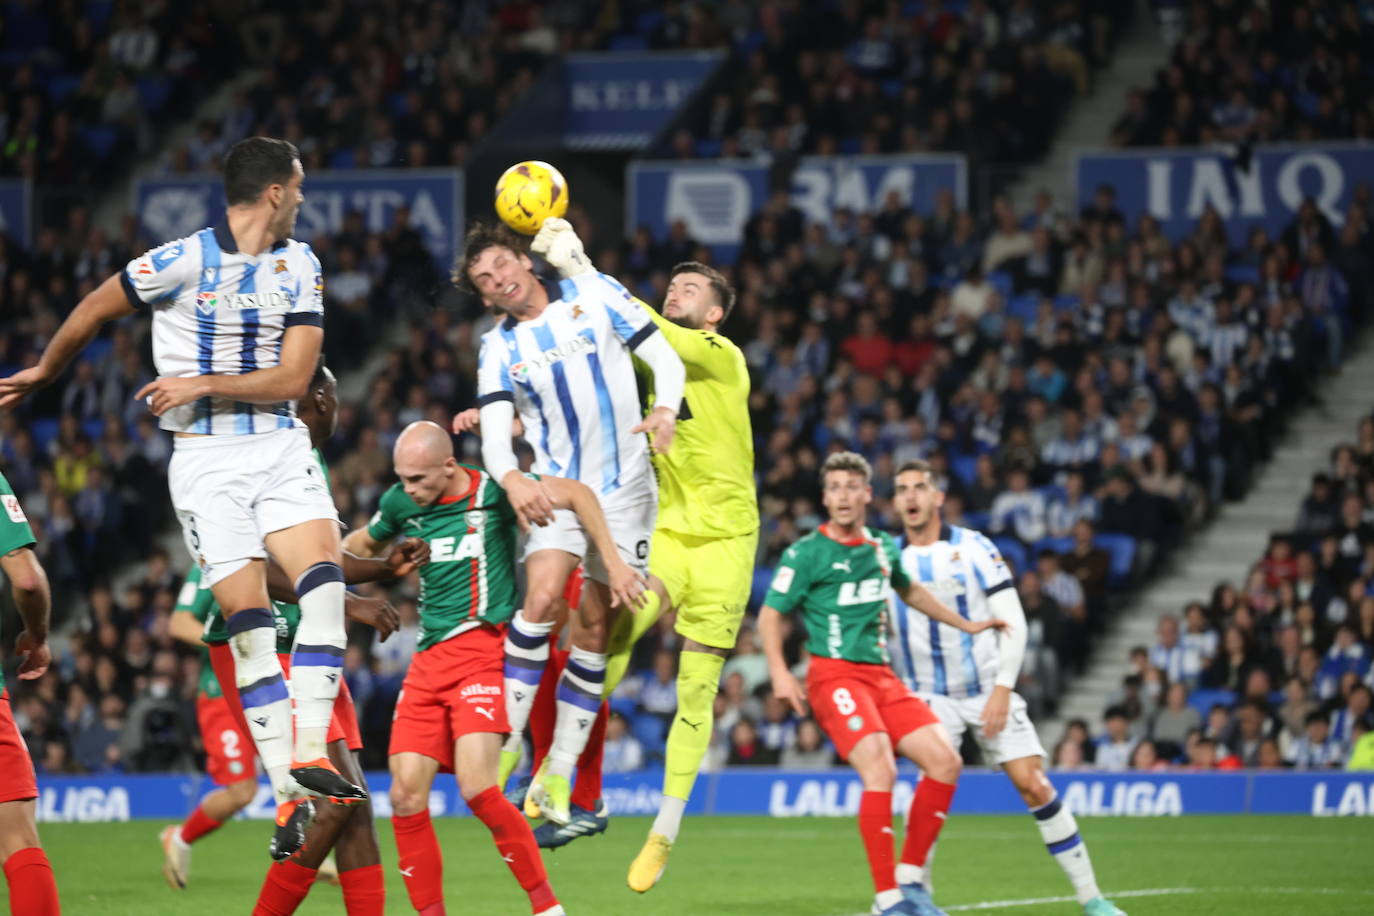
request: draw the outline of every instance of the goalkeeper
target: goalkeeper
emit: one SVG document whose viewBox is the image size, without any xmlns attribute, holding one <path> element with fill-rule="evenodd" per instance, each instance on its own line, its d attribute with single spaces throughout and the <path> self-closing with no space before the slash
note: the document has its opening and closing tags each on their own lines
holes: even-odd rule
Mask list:
<svg viewBox="0 0 1374 916">
<path fill-rule="evenodd" d="M 608 696 L 625 672 L 633 644 L 671 604 L 676 613 L 675 630 L 684 639 L 677 678 L 678 708 L 667 738 L 663 800 L 646 842 L 629 868 L 628 883 L 633 890 L 646 893 L 660 878 L 680 829 L 683 813 L 713 733 L 713 706 L 725 657 L 734 648 L 750 592 L 759 525 L 754 472 L 753 440 L 748 405 L 750 381 L 742 350 L 717 332 L 734 305 L 735 294 L 719 271 L 699 262 L 684 262 L 673 267 L 661 314 L 636 298 L 685 364 L 686 382 L 672 451 L 653 455 L 659 486 L 658 516 L 649 555 L 650 572 L 667 592 L 637 611 L 622 612 L 609 641 L 605 692 Z M 563 219 L 547 219 L 531 246 L 566 278 L 594 270 L 572 226 Z"/>
</svg>

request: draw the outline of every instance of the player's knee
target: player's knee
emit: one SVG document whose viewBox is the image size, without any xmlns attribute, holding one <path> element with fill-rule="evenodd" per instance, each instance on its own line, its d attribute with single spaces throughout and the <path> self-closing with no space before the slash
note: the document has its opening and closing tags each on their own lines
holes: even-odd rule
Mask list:
<svg viewBox="0 0 1374 916">
<path fill-rule="evenodd" d="M 467 776 L 460 774 L 457 779 L 459 790 L 461 796 L 466 803 L 496 785 L 495 781 L 488 776 Z"/>
<path fill-rule="evenodd" d="M 231 802 L 236 810 L 242 809 L 251 803 L 256 795 L 257 783 L 255 779 L 245 779 L 233 783 L 225 788 Z"/>
<path fill-rule="evenodd" d="M 1055 790 L 1041 771 L 1037 769 L 1027 773 L 1012 773 L 1012 780 L 1026 805 L 1031 808 L 1037 808 L 1049 804 L 1055 795 Z"/>
<path fill-rule="evenodd" d="M 945 783 L 953 783 L 957 781 L 961 773 L 962 767 L 962 761 L 957 751 L 941 741 L 938 745 L 938 750 L 934 750 L 929 754 L 930 759 L 924 762 L 925 772 L 932 778 Z"/>
<path fill-rule="evenodd" d="M 891 792 L 895 784 L 897 774 L 895 762 L 890 756 L 886 758 L 880 758 L 866 761 L 863 765 L 857 768 L 863 787 L 867 791 Z"/>
<path fill-rule="evenodd" d="M 417 814 L 427 809 L 429 800 L 427 791 L 422 791 L 419 787 L 408 786 L 397 780 L 393 780 L 389 795 L 393 813 L 399 816 L 407 816 Z"/>
<path fill-rule="evenodd" d="M 524 618 L 532 622 L 543 622 L 552 618 L 556 609 L 556 602 L 561 599 L 561 593 L 538 586 L 533 586 L 528 590 L 522 610 Z"/>
</svg>

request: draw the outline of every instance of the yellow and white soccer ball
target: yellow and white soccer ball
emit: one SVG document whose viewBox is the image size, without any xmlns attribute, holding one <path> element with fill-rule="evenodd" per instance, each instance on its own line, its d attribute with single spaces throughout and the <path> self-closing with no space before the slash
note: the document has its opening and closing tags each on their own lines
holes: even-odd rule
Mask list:
<svg viewBox="0 0 1374 916">
<path fill-rule="evenodd" d="M 530 160 L 513 165 L 503 173 L 496 184 L 494 206 L 498 217 L 512 229 L 526 235 L 536 234 L 546 218 L 564 216 L 568 207 L 568 189 L 565 179 L 556 168 L 546 162 Z"/>
</svg>

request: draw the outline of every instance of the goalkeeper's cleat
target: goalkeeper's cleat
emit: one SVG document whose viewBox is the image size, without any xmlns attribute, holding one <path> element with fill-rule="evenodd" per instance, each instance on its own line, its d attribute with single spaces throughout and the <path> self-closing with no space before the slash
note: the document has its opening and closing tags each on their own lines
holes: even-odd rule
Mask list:
<svg viewBox="0 0 1374 916">
<path fill-rule="evenodd" d="M 930 894 L 923 884 L 916 882 L 901 885 L 900 889 L 906 903 L 911 906 L 911 911 L 919 916 L 946 916 L 945 912 L 934 904 Z"/>
<path fill-rule="evenodd" d="M 518 765 L 522 756 L 523 750 L 522 744 L 517 743 L 512 750 L 503 745 L 500 755 L 498 770 L 497 786 L 504 789 Z"/>
<path fill-rule="evenodd" d="M 672 850 L 673 842 L 663 835 L 651 832 L 641 850 L 631 864 L 627 877 L 627 884 L 633 890 L 639 893 L 644 893 L 651 889 L 661 878 Z"/>
<path fill-rule="evenodd" d="M 179 838 L 180 825 L 172 825 L 164 828 L 159 836 L 164 855 L 163 874 L 171 888 L 183 890 L 187 887 L 191 861 L 191 847 Z"/>
<path fill-rule="evenodd" d="M 278 804 L 276 819 L 276 828 L 269 846 L 269 853 L 274 861 L 283 861 L 305 848 L 305 834 L 314 818 L 313 803 L 307 798 L 297 798 Z"/>
<path fill-rule="evenodd" d="M 342 776 L 327 758 L 322 757 L 308 762 L 293 762 L 289 774 L 304 790 L 313 795 L 327 798 L 333 803 L 347 805 L 360 804 L 368 799 L 368 794 L 365 789 L 354 785 Z"/>
<path fill-rule="evenodd" d="M 547 773 L 548 761 L 546 757 L 539 768 L 533 775 L 529 783 L 529 787 L 523 799 L 523 811 L 527 818 L 538 819 L 543 816 L 538 805 L 534 799 L 533 795 L 538 785 L 542 793 L 542 782 Z"/>
<path fill-rule="evenodd" d="M 1084 904 L 1084 916 L 1126 916 L 1125 912 L 1104 897 L 1100 895 Z"/>
<path fill-rule="evenodd" d="M 569 823 L 561 826 L 551 822 L 545 823 L 534 831 L 536 842 L 540 848 L 555 849 L 563 846 L 581 837 L 597 835 L 606 831 L 609 821 L 604 803 L 598 799 L 598 808 L 594 812 L 573 804 Z"/>
<path fill-rule="evenodd" d="M 571 819 L 570 801 L 571 785 L 567 777 L 551 773 L 545 773 L 532 784 L 526 805 L 532 800 L 542 816 L 559 825 L 566 825 Z"/>
</svg>

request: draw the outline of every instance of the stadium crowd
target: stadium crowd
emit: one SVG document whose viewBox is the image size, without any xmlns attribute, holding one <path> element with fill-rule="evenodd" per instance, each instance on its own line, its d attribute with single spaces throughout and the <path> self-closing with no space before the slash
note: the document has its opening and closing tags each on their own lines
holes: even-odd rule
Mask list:
<svg viewBox="0 0 1374 916">
<path fill-rule="evenodd" d="M 1226 142 L 1246 144 L 1285 141 L 1324 141 L 1374 138 L 1374 89 L 1364 53 L 1374 39 L 1374 24 L 1359 4 L 1336 2 L 1227 2 L 1195 0 L 1186 4 L 1181 39 L 1174 48 L 1169 65 L 1158 72 L 1153 86 L 1135 88 L 1128 96 L 1127 107 L 1112 128 L 1112 141 L 1119 146 L 1185 146 Z"/>
<path fill-rule="evenodd" d="M 1351 761 L 1359 738 L 1373 730 L 1374 652 L 1374 416 L 1359 423 L 1355 442 L 1333 448 L 1328 468 L 1314 474 L 1291 530 L 1272 534 L 1266 554 L 1252 566 L 1241 588 L 1230 582 L 1218 583 L 1209 600 L 1190 602 L 1179 616 L 1167 615 L 1159 620 L 1157 643 L 1130 651 L 1130 672 L 1104 712 L 1104 735 L 1089 743 L 1081 720 L 1070 727 L 1064 757 L 1112 769 L 1162 767 L 1177 764 L 1203 768 L 1290 766 L 1303 769 L 1342 767 Z"/>
</svg>

